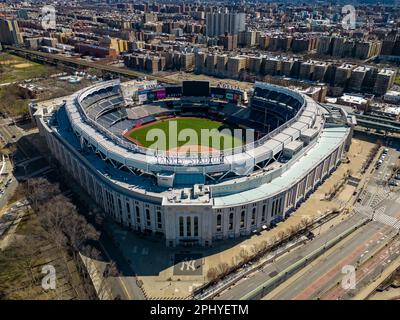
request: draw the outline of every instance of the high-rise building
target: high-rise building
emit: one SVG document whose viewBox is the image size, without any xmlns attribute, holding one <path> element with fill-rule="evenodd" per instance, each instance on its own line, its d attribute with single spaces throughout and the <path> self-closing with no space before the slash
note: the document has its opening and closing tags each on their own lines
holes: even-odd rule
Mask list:
<svg viewBox="0 0 400 320">
<path fill-rule="evenodd" d="M 205 73 L 208 74 L 212 75 L 214 74 L 217 61 L 217 57 L 215 54 L 211 54 L 211 53 L 207 55 L 206 60 L 206 64 Z"/>
<path fill-rule="evenodd" d="M 332 37 L 328 36 L 323 36 L 319 38 L 318 37 L 317 46 L 317 53 L 322 55 L 326 55 L 330 54 Z"/>
<path fill-rule="evenodd" d="M 292 50 L 294 53 L 301 52 L 308 52 L 314 48 L 315 39 L 313 38 L 295 38 L 293 41 L 292 46 Z"/>
<path fill-rule="evenodd" d="M 345 42 L 345 38 L 341 37 L 335 37 L 334 39 L 333 37 L 332 55 L 336 57 L 342 57 L 343 53 L 343 47 Z"/>
<path fill-rule="evenodd" d="M 393 84 L 395 79 L 396 72 L 394 70 L 385 68 L 385 69 L 380 70 L 378 74 L 377 75 L 373 90 L 373 93 L 377 95 L 384 95 L 390 88 Z"/>
<path fill-rule="evenodd" d="M 215 76 L 216 75 L 222 77 L 226 76 L 227 69 L 226 71 L 228 59 L 228 55 L 224 54 L 222 55 L 218 55 L 217 58 L 217 68 Z"/>
<path fill-rule="evenodd" d="M 224 48 L 225 51 L 231 51 L 236 49 L 238 44 L 238 36 L 235 34 L 226 34 L 224 35 L 219 37 L 220 43 Z"/>
<path fill-rule="evenodd" d="M 291 77 L 292 75 L 292 70 L 295 62 L 294 58 L 290 58 L 286 60 L 283 60 L 282 63 L 282 75 L 286 76 L 287 77 Z"/>
<path fill-rule="evenodd" d="M 231 13 L 213 12 L 211 13 L 207 13 L 206 18 L 207 36 L 212 37 L 218 36 L 222 35 L 226 33 L 233 34 L 237 34 L 241 31 L 245 31 L 245 13 Z"/>
<path fill-rule="evenodd" d="M 269 48 L 270 40 L 270 36 L 266 35 L 262 35 L 264 36 L 260 36 L 259 43 L 259 47 L 264 50 Z"/>
<path fill-rule="evenodd" d="M 180 70 L 186 71 L 190 71 L 192 70 L 194 66 L 195 58 L 194 53 L 183 53 L 181 56 L 180 61 L 181 59 L 181 65 Z"/>
<path fill-rule="evenodd" d="M 195 54 L 195 72 L 198 73 L 202 73 L 205 67 L 206 58 L 206 54 L 203 52 L 198 52 L 196 53 Z"/>
<path fill-rule="evenodd" d="M 367 74 L 370 70 L 370 68 L 366 66 L 360 66 L 352 70 L 348 85 L 348 89 L 353 92 L 361 92 L 363 86 L 364 80 Z"/>
<path fill-rule="evenodd" d="M 18 24 L 16 20 L 14 20 L 0 19 L 0 41 L 2 44 L 13 45 L 22 45 L 23 43 L 23 38 L 21 33 L 19 30 Z"/>
<path fill-rule="evenodd" d="M 311 60 L 304 62 L 300 65 L 299 78 L 306 80 L 311 80 L 311 77 L 314 71 L 314 68 L 315 62 Z"/>
<path fill-rule="evenodd" d="M 274 57 L 270 57 L 272 58 L 265 58 L 263 64 L 263 68 L 262 73 L 266 75 L 273 75 L 271 76 L 277 75 L 279 74 L 281 69 L 282 61 L 280 58 Z"/>
<path fill-rule="evenodd" d="M 329 65 L 329 63 L 327 62 L 317 62 L 314 67 L 314 70 L 312 76 L 312 80 L 314 81 L 325 82 L 327 72 Z"/>
<path fill-rule="evenodd" d="M 345 88 L 347 87 L 347 84 L 350 77 L 352 70 L 357 67 L 356 66 L 351 64 L 345 63 L 340 66 L 336 68 L 334 79 L 334 86 Z"/>
<path fill-rule="evenodd" d="M 227 76 L 233 78 L 238 78 L 240 74 L 241 71 L 246 69 L 247 61 L 247 57 L 243 56 L 236 56 L 234 57 L 230 57 L 228 58 L 227 67 Z"/>
<path fill-rule="evenodd" d="M 262 61 L 262 57 L 256 56 L 252 56 L 250 57 L 249 58 L 249 68 L 248 66 L 249 71 L 253 74 L 259 74 L 261 69 Z"/>
<path fill-rule="evenodd" d="M 246 31 L 245 36 L 245 42 L 247 47 L 251 47 L 255 45 L 256 43 L 256 31 L 252 31 L 248 30 L 250 31 Z"/>
</svg>

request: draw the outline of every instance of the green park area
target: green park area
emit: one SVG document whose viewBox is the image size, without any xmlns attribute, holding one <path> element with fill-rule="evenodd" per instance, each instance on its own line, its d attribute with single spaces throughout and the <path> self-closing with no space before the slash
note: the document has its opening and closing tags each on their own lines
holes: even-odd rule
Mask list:
<svg viewBox="0 0 400 320">
<path fill-rule="evenodd" d="M 22 115 L 28 111 L 28 106 L 30 98 L 26 92 L 13 83 L 29 79 L 41 77 L 48 77 L 54 70 L 53 68 L 45 65 L 39 64 L 5 52 L 0 52 L 0 112 L 5 113 L 9 116 L 13 117 Z"/>
<path fill-rule="evenodd" d="M 0 84 L 10 83 L 38 77 L 46 77 L 51 73 L 53 68 L 48 66 L 33 62 L 20 57 L 4 52 L 0 54 Z"/>
<path fill-rule="evenodd" d="M 26 94 L 26 93 L 15 85 L 0 87 L 0 112 L 12 117 L 20 116 L 28 112 L 29 97 Z"/>
</svg>

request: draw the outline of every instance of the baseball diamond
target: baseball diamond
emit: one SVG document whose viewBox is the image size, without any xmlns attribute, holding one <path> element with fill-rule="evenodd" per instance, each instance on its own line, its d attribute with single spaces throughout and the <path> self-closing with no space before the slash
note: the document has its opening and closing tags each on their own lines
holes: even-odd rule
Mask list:
<svg viewBox="0 0 400 320">
<path fill-rule="evenodd" d="M 180 149 L 181 147 L 186 145 L 210 147 L 214 149 L 222 150 L 230 148 L 235 148 L 242 145 L 242 134 L 239 138 L 234 136 L 234 127 L 221 122 L 205 118 L 187 117 L 171 117 L 173 118 L 163 119 L 132 129 L 125 134 L 125 137 L 129 138 L 140 146 L 149 147 L 162 150 Z M 149 139 L 149 132 L 157 129 L 165 133 L 165 143 L 161 143 L 160 141 Z M 193 136 L 197 143 L 190 144 L 189 137 L 183 136 L 182 139 L 178 139 L 179 135 L 188 129 L 192 130 Z M 202 135 L 202 131 L 210 132 L 210 136 L 206 139 L 201 139 Z M 170 140 L 170 134 L 174 129 L 176 126 L 176 137 Z M 216 143 L 213 143 L 213 138 L 217 136 Z M 158 131 L 152 131 L 156 133 Z"/>
</svg>

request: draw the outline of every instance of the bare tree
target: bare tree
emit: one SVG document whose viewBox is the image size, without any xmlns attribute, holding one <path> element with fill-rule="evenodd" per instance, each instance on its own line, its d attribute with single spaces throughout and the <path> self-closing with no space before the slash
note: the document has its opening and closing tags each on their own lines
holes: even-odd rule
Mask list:
<svg viewBox="0 0 400 320">
<path fill-rule="evenodd" d="M 209 282 L 216 282 L 214 281 L 218 280 L 219 273 L 217 269 L 214 267 L 212 267 L 208 269 L 207 274 L 207 278 Z"/>
<path fill-rule="evenodd" d="M 58 184 L 54 184 L 50 183 L 47 179 L 40 177 L 36 178 L 28 179 L 27 184 L 27 190 L 28 198 L 31 200 L 33 209 L 37 210 L 39 206 L 56 195 L 60 193 Z"/>
<path fill-rule="evenodd" d="M 228 263 L 224 262 L 220 262 L 222 263 L 218 264 L 217 268 L 219 272 L 219 274 L 221 278 L 223 277 L 227 274 L 228 274 L 230 268 Z"/>
<path fill-rule="evenodd" d="M 104 277 L 119 277 L 120 275 L 120 273 L 116 264 L 115 261 L 111 261 L 107 266 L 103 273 Z"/>
<path fill-rule="evenodd" d="M 278 236 L 279 241 L 283 241 L 285 239 L 286 235 L 285 231 L 281 230 L 283 231 L 279 231 L 277 236 Z"/>
<path fill-rule="evenodd" d="M 241 260 L 243 263 L 247 263 L 250 257 L 249 252 L 244 248 L 242 248 L 239 253 L 239 256 Z"/>
<path fill-rule="evenodd" d="M 35 235 L 28 235 L 15 241 L 11 244 L 5 252 L 2 252 L 0 260 L 9 264 L 14 271 L 13 274 L 14 279 L 10 279 L 12 287 L 7 288 L 11 292 L 19 291 L 17 296 L 24 298 L 31 298 L 35 288 L 39 279 L 39 274 L 36 267 L 38 266 L 40 259 L 40 248 L 37 244 L 38 240 Z"/>
</svg>

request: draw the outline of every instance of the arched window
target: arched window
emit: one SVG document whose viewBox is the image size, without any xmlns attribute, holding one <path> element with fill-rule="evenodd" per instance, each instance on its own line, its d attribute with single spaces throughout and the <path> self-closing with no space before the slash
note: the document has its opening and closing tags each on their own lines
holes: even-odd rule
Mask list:
<svg viewBox="0 0 400 320">
<path fill-rule="evenodd" d="M 151 224 L 150 212 L 149 209 L 146 209 L 145 214 L 146 212 L 146 220 L 147 226 L 150 226 Z"/>
<path fill-rule="evenodd" d="M 179 233 L 180 237 L 183 237 L 184 235 L 184 221 L 183 217 L 179 217 Z"/>
<path fill-rule="evenodd" d="M 157 226 L 160 230 L 162 227 L 162 221 L 161 212 L 159 211 L 157 211 Z"/>
<path fill-rule="evenodd" d="M 138 206 L 135 207 L 136 211 L 136 218 L 137 224 L 140 224 L 140 211 Z"/>
<path fill-rule="evenodd" d="M 230 213 L 229 216 L 229 230 L 233 230 L 233 217 L 234 217 L 233 213 Z"/>
<path fill-rule="evenodd" d="M 244 209 L 241 213 L 240 226 L 240 228 L 244 228 L 245 226 L 245 212 Z"/>
<path fill-rule="evenodd" d="M 216 231 L 219 232 L 221 231 L 222 227 L 222 215 L 220 214 L 217 215 L 217 220 Z"/>
<path fill-rule="evenodd" d="M 254 225 L 255 225 L 256 221 L 256 208 L 253 208 L 252 211 L 251 224 Z"/>
<path fill-rule="evenodd" d="M 198 216 L 194 217 L 194 236 L 196 236 L 197 238 L 198 234 L 198 217 L 196 217 Z"/>
<path fill-rule="evenodd" d="M 191 217 L 187 217 L 186 220 L 186 233 L 189 238 L 191 235 Z"/>
<path fill-rule="evenodd" d="M 262 210 L 262 221 L 264 222 L 266 219 L 266 206 L 264 203 Z"/>
</svg>

